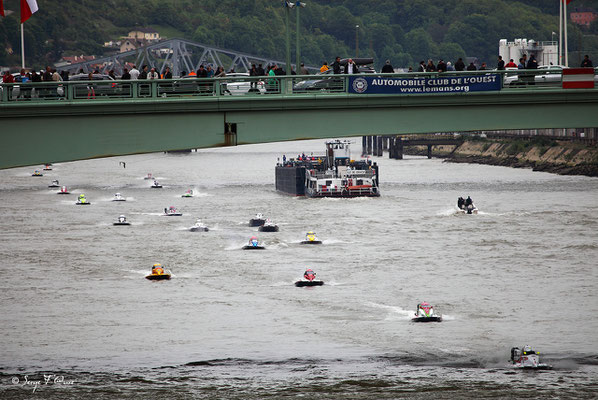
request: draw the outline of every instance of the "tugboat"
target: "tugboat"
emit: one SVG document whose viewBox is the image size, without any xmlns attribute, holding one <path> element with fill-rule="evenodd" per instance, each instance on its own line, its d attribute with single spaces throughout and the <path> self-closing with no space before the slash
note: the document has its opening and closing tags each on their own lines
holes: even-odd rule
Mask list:
<svg viewBox="0 0 598 400">
<path fill-rule="evenodd" d="M 56 188 L 60 187 L 59 182 L 58 180 L 53 180 L 51 184 L 47 187 L 50 188 Z"/>
<path fill-rule="evenodd" d="M 266 248 L 261 244 L 259 242 L 257 237 L 253 236 L 252 236 L 249 241 L 250 242 L 241 249 L 246 250 L 262 250 Z"/>
<path fill-rule="evenodd" d="M 151 188 L 162 188 L 163 186 L 159 184 L 157 180 L 154 180 L 152 186 L 151 184 Z"/>
<path fill-rule="evenodd" d="M 153 180 L 154 178 L 152 174 L 153 173 L 148 173 L 147 176 L 144 177 L 145 180 Z"/>
<path fill-rule="evenodd" d="M 259 227 L 258 230 L 261 232 L 278 232 L 280 228 L 269 219 L 267 219 L 264 224 Z"/>
<path fill-rule="evenodd" d="M 46 171 L 50 171 L 53 169 L 51 168 L 52 164 L 47 163 L 46 165 L 45 163 L 43 170 Z"/>
<path fill-rule="evenodd" d="M 192 232 L 205 232 L 209 231 L 209 229 L 206 225 L 202 223 L 201 219 L 198 218 L 194 226 L 190 227 L 189 231 L 190 230 Z"/>
<path fill-rule="evenodd" d="M 325 283 L 322 281 L 315 280 L 316 274 L 312 269 L 308 269 L 304 272 L 304 276 L 305 280 L 300 280 L 295 282 L 295 286 L 299 287 L 312 286 L 321 286 Z"/>
<path fill-rule="evenodd" d="M 256 216 L 249 221 L 249 226 L 254 227 L 263 225 L 265 222 L 265 220 L 262 213 L 257 213 Z"/>
<path fill-rule="evenodd" d="M 158 263 L 153 265 L 152 270 L 150 274 L 146 276 L 146 279 L 151 280 L 170 280 L 171 278 L 171 273 L 170 271 L 163 268 L 161 264 Z"/>
<path fill-rule="evenodd" d="M 423 302 L 419 304 L 418 303 L 416 311 L 415 316 L 412 320 L 414 322 L 442 322 L 442 316 L 435 313 L 433 308 L 428 302 Z"/>
<path fill-rule="evenodd" d="M 306 237 L 304 241 L 301 241 L 301 244 L 314 244 L 312 245 L 322 244 L 322 241 L 319 240 L 316 235 L 315 232 L 311 231 L 310 231 L 306 233 Z"/>
<path fill-rule="evenodd" d="M 511 356 L 510 360 L 514 368 L 523 369 L 528 369 L 541 370 L 552 369 L 552 365 L 545 364 L 540 362 L 539 352 L 534 351 L 532 347 L 528 345 L 525 345 L 522 350 L 518 347 L 513 347 L 511 350 Z"/>
<path fill-rule="evenodd" d="M 33 174 L 30 176 L 36 177 L 40 177 L 44 175 L 38 170 L 35 170 Z"/>
<path fill-rule="evenodd" d="M 87 200 L 84 194 L 80 194 L 77 200 L 76 205 L 90 205 L 92 204 L 88 201 Z"/>
<path fill-rule="evenodd" d="M 164 215 L 167 216 L 182 216 L 183 214 L 178 211 L 174 206 L 170 206 L 169 208 L 165 208 L 164 211 Z"/>
<path fill-rule="evenodd" d="M 56 193 L 60 195 L 70 194 L 70 193 L 67 188 L 66 186 L 62 186 L 59 192 Z"/>
<path fill-rule="evenodd" d="M 186 191 L 181 197 L 186 198 L 194 197 L 193 196 L 193 190 L 190 189 Z"/>
<path fill-rule="evenodd" d="M 111 201 L 126 201 L 126 198 L 122 197 L 120 193 L 116 193 L 114 196 L 113 200 Z"/>
<path fill-rule="evenodd" d="M 275 171 L 277 190 L 291 195 L 313 197 L 339 197 L 343 198 L 360 197 L 380 197 L 379 184 L 379 172 L 377 163 L 369 161 L 356 161 L 350 159 L 350 141 L 345 140 L 326 141 L 326 156 L 309 156 L 301 155 L 296 159 L 285 160 L 287 156 L 283 156 L 283 162 L 277 164 Z"/>
<path fill-rule="evenodd" d="M 125 216 L 124 215 L 120 215 L 118 218 L 117 222 L 114 222 L 113 225 L 116 226 L 126 226 L 130 225 L 130 222 L 127 221 Z"/>
</svg>

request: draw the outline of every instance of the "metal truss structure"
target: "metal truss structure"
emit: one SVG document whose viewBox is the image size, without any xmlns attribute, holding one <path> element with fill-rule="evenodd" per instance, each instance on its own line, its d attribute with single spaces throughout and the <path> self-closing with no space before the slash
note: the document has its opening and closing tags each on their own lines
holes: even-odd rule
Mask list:
<svg viewBox="0 0 598 400">
<path fill-rule="evenodd" d="M 187 73 L 198 70 L 200 65 L 210 65 L 215 69 L 219 66 L 223 67 L 225 71 L 248 72 L 251 68 L 251 64 L 261 64 L 265 69 L 267 65 L 276 64 L 284 67 L 284 62 L 268 58 L 261 57 L 231 50 L 223 49 L 194 42 L 185 39 L 173 38 L 128 51 L 84 62 L 64 66 L 60 68 L 75 74 L 82 69 L 86 74 L 98 68 L 102 74 L 114 69 L 116 75 L 120 76 L 127 63 L 132 63 L 139 68 L 145 64 L 150 68 L 155 67 L 160 74 L 169 66 L 174 76 L 179 76 L 183 73 Z M 317 67 L 307 67 L 310 71 L 316 71 Z"/>
</svg>

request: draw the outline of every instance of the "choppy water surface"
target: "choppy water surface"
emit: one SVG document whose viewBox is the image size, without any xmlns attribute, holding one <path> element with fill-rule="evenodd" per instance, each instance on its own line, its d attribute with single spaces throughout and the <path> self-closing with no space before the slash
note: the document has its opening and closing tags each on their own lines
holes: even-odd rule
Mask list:
<svg viewBox="0 0 598 400">
<path fill-rule="evenodd" d="M 376 199 L 304 199 L 278 194 L 274 189 L 274 163 L 282 154 L 323 153 L 323 140 L 204 150 L 186 155 L 153 154 L 58 164 L 42 178 L 31 178 L 32 167 L 0 171 L 0 255 L 3 261 L 1 286 L 0 398 L 156 398 L 224 398 L 255 399 L 293 397 L 329 399 L 343 398 L 594 397 L 598 392 L 598 328 L 597 273 L 598 178 L 560 176 L 526 170 L 409 158 L 401 161 L 379 158 L 382 196 Z M 542 372 L 512 371 L 507 364 L 510 347 L 533 344 L 556 369 Z M 258 234 L 269 249 L 261 252 L 244 252 L 239 249 L 257 231 L 246 224 L 256 212 L 263 212 L 281 226 L 280 232 Z M 431 301 L 446 319 L 441 324 L 414 324 L 409 321 L 418 301 Z M 455 215 L 455 202 L 459 195 L 471 195 L 481 212 L 478 216 Z M 166 265 L 174 274 L 172 281 L 150 282 L 143 278 L 155 261 Z M 297 288 L 292 285 L 309 265 L 326 284 L 315 288 Z M 325 243 L 321 246 L 300 246 L 307 230 L 314 230 Z M 207 234 L 186 231 L 199 216 L 212 228 Z M 74 192 L 62 197 L 46 186 L 55 178 Z M 165 217 L 160 214 L 171 204 L 183 211 L 183 217 Z M 165 188 L 149 189 L 150 182 L 141 178 L 151 171 Z M 119 214 L 125 214 L 134 225 L 127 227 L 111 226 Z M 77 194 L 85 193 L 93 205 L 84 207 L 74 205 Z M 123 204 L 109 201 L 117 191 L 128 199 Z M 196 198 L 179 197 L 188 189 L 195 189 Z"/>
</svg>

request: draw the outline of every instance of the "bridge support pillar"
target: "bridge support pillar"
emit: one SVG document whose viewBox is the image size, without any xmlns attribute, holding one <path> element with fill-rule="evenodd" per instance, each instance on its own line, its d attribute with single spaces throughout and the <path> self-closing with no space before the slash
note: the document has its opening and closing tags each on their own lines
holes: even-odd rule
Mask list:
<svg viewBox="0 0 598 400">
<path fill-rule="evenodd" d="M 387 136 L 382 136 L 383 151 L 388 150 L 388 143 L 389 137 Z"/>
<path fill-rule="evenodd" d="M 383 147 L 384 137 L 379 135 L 377 143 L 378 144 L 377 149 L 377 155 L 378 157 L 382 157 L 383 155 Z"/>
<path fill-rule="evenodd" d="M 388 147 L 389 159 L 393 159 L 394 157 L 394 148 L 395 142 L 394 144 L 395 139 L 391 137 L 389 137 L 388 140 Z"/>
<path fill-rule="evenodd" d="M 427 148 L 427 155 L 428 159 L 431 159 L 432 157 L 432 145 L 428 145 Z"/>
<path fill-rule="evenodd" d="M 362 155 L 368 154 L 367 153 L 367 136 L 362 136 Z"/>
<path fill-rule="evenodd" d="M 378 136 L 372 136 L 372 154 L 373 156 L 377 156 L 378 154 L 377 155 L 378 140 Z"/>
<path fill-rule="evenodd" d="M 372 136 L 367 136 L 367 154 L 370 155 L 372 154 Z"/>
<path fill-rule="evenodd" d="M 402 138 L 397 138 L 397 150 L 396 157 L 394 158 L 401 160 L 403 159 L 403 151 L 404 151 L 403 147 L 403 143 L 401 139 Z"/>
</svg>

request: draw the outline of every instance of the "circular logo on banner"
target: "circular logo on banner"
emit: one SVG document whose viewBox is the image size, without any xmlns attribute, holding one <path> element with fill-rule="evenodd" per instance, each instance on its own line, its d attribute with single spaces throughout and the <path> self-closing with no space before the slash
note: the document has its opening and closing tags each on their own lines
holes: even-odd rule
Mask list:
<svg viewBox="0 0 598 400">
<path fill-rule="evenodd" d="M 363 93 L 367 90 L 368 86 L 366 79 L 362 78 L 356 78 L 353 82 L 352 87 L 355 92 L 359 93 Z"/>
</svg>

